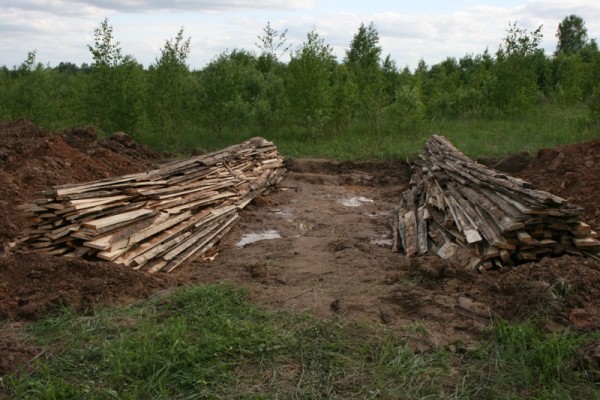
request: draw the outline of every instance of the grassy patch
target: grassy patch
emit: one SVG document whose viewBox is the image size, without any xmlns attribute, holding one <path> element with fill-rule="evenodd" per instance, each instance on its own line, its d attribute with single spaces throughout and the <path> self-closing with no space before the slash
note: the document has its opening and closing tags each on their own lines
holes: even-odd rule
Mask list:
<svg viewBox="0 0 600 400">
<path fill-rule="evenodd" d="M 497 320 L 487 339 L 479 350 L 463 360 L 463 385 L 457 389 L 458 398 L 509 399 L 600 399 L 600 384 L 588 380 L 588 372 L 585 365 L 581 363 L 577 351 L 586 337 L 567 330 L 561 333 L 548 333 L 534 322 L 527 322 L 513 325 Z"/>
<path fill-rule="evenodd" d="M 17 399 L 33 398 L 52 399 L 72 398 L 127 399 L 212 398 L 398 398 L 438 398 L 444 389 L 436 382 L 448 369 L 447 359 L 441 354 L 414 356 L 403 343 L 375 328 L 342 326 L 330 321 L 318 321 L 305 316 L 282 313 L 267 313 L 244 301 L 244 294 L 225 286 L 215 285 L 182 289 L 169 296 L 135 306 L 102 310 L 91 316 L 80 316 L 68 311 L 55 318 L 49 318 L 30 327 L 29 335 L 40 347 L 50 349 L 34 362 L 32 371 L 4 379 L 3 386 Z"/>
<path fill-rule="evenodd" d="M 172 294 L 133 306 L 101 310 L 91 316 L 80 316 L 68 311 L 30 326 L 24 334 L 47 352 L 32 363 L 29 371 L 2 379 L 0 389 L 10 392 L 13 398 L 61 399 L 66 398 L 125 399 L 280 398 L 284 399 L 357 398 L 398 399 L 539 398 L 599 398 L 598 387 L 587 381 L 583 372 L 575 368 L 575 350 L 584 337 L 568 332 L 558 335 L 547 335 L 533 324 L 510 325 L 499 322 L 479 350 L 465 357 L 438 348 L 426 353 L 414 353 L 400 337 L 382 327 L 315 319 L 299 314 L 266 312 L 245 301 L 243 292 L 220 284 L 181 289 Z"/>
<path fill-rule="evenodd" d="M 499 157 L 526 151 L 535 154 L 540 148 L 551 147 L 589 140 L 600 137 L 598 126 L 592 125 L 587 121 L 588 110 L 582 106 L 565 108 L 547 104 L 526 115 L 520 117 L 500 116 L 492 118 L 462 118 L 443 120 L 423 120 L 411 130 L 401 129 L 388 120 L 382 119 L 377 129 L 365 122 L 356 121 L 344 131 L 335 131 L 319 133 L 307 133 L 303 127 L 285 126 L 277 127 L 267 131 L 251 127 L 245 127 L 235 131 L 225 130 L 220 136 L 190 127 L 181 133 L 178 144 L 180 151 L 185 154 L 192 148 L 201 148 L 207 151 L 213 151 L 240 142 L 253 136 L 262 136 L 274 141 L 285 157 L 309 157 L 345 160 L 410 160 L 422 151 L 425 141 L 433 134 L 440 134 L 449 138 L 461 151 L 472 157 Z"/>
</svg>

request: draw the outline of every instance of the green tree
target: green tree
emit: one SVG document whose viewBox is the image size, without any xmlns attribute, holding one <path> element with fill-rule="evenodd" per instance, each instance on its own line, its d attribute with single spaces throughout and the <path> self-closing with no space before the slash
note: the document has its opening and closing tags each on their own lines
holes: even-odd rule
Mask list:
<svg viewBox="0 0 600 400">
<path fill-rule="evenodd" d="M 250 127 L 256 119 L 261 124 L 268 125 L 274 117 L 269 113 L 273 110 L 271 101 L 279 103 L 282 89 L 276 86 L 283 84 L 273 79 L 268 85 L 263 75 L 258 69 L 256 57 L 247 51 L 235 49 L 229 53 L 225 52 L 221 54 L 209 63 L 199 74 L 199 101 L 203 118 L 203 123 L 216 134 L 221 135 L 225 128 L 241 129 Z M 269 94 L 273 94 L 274 98 L 269 98 Z"/>
<path fill-rule="evenodd" d="M 540 90 L 545 84 L 545 69 L 547 61 L 542 49 L 539 47 L 543 36 L 541 32 L 542 26 L 530 32 L 518 27 L 516 22 L 510 24 L 507 33 L 496 55 L 496 62 L 494 70 L 494 81 L 490 87 L 492 103 L 501 111 L 508 114 L 521 114 L 531 109 L 544 93 Z"/>
<path fill-rule="evenodd" d="M 357 114 L 369 121 L 373 130 L 377 132 L 379 124 L 380 114 L 386 103 L 386 99 L 384 93 L 384 76 L 380 65 L 381 48 L 379 45 L 379 35 L 372 21 L 368 26 L 361 24 L 358 31 L 354 36 L 346 53 L 345 62 L 351 72 L 360 94 L 360 98 L 357 107 Z"/>
<path fill-rule="evenodd" d="M 148 100 L 149 119 L 159 142 L 172 149 L 176 147 L 187 115 L 192 113 L 194 106 L 192 101 L 194 87 L 192 83 L 193 79 L 188 68 L 187 59 L 189 55 L 191 38 L 184 39 L 184 27 L 180 29 L 174 38 L 166 40 L 159 57 L 149 69 L 148 78 Z"/>
<path fill-rule="evenodd" d="M 276 61 L 290 50 L 291 46 L 287 42 L 286 34 L 287 36 L 287 28 L 281 32 L 274 29 L 268 21 L 267 24 L 263 29 L 264 36 L 258 36 L 259 41 L 255 45 L 260 49 L 260 54 L 270 58 Z"/>
<path fill-rule="evenodd" d="M 332 97 L 331 126 L 337 130 L 346 133 L 352 121 L 356 103 L 357 105 L 359 98 L 358 89 L 347 66 L 343 64 L 340 64 L 335 67 L 332 77 L 332 84 L 331 93 Z"/>
<path fill-rule="evenodd" d="M 114 42 L 113 31 L 113 27 L 109 23 L 108 18 L 101 21 L 100 26 L 94 29 L 94 45 L 88 45 L 88 48 L 92 55 L 94 61 L 92 65 L 94 67 L 113 67 L 119 65 L 123 59 L 121 46 L 119 42 Z"/>
<path fill-rule="evenodd" d="M 559 23 L 556 35 L 558 41 L 555 55 L 562 54 L 575 54 L 582 50 L 589 42 L 584 20 L 580 17 L 572 14 L 572 15 L 566 17 Z"/>
<path fill-rule="evenodd" d="M 284 69 L 277 69 L 266 72 L 262 72 L 263 86 L 263 90 L 260 95 L 254 99 L 253 112 L 253 117 L 256 124 L 263 130 L 269 130 L 281 125 L 285 116 L 285 111 L 288 107 L 288 101 L 285 88 L 285 81 L 283 73 Z"/>
<path fill-rule="evenodd" d="M 539 46 L 543 38 L 542 29 L 542 25 L 528 33 L 526 29 L 518 27 L 516 20 L 514 23 L 509 23 L 509 27 L 507 30 L 507 35 L 503 40 L 498 52 L 499 56 L 505 57 L 516 56 L 528 56 L 542 51 Z"/>
<path fill-rule="evenodd" d="M 379 69 L 380 58 L 381 54 L 381 48 L 379 45 L 379 35 L 372 21 L 367 27 L 362 22 L 358 31 L 354 36 L 346 53 L 345 63 L 348 65 L 361 71 L 365 74 L 367 74 Z"/>
<path fill-rule="evenodd" d="M 331 87 L 331 79 L 336 64 L 336 60 L 332 49 L 316 31 L 312 30 L 307 35 L 307 39 L 292 55 L 288 67 L 289 74 L 287 84 L 287 89 L 290 108 L 290 114 L 298 122 L 304 125 L 308 133 L 316 133 L 323 132 L 324 127 L 330 120 L 332 104 Z"/>
<path fill-rule="evenodd" d="M 558 101 L 564 106 L 572 105 L 583 101 L 583 92 L 585 65 L 579 55 L 573 54 L 560 53 L 551 61 L 551 65 L 555 96 Z"/>
<path fill-rule="evenodd" d="M 10 98 L 11 83 L 11 79 L 10 72 L 6 66 L 2 66 L 0 69 L 0 88 L 4 88 L 0 92 L 0 119 L 12 119 L 12 115 L 10 110 L 11 96 Z"/>
<path fill-rule="evenodd" d="M 460 87 L 460 69 L 457 60 L 449 56 L 447 59 L 437 64 L 431 66 L 424 82 L 423 87 L 423 94 L 426 98 L 427 112 L 431 118 L 437 118 L 456 117 L 459 111 L 459 103 L 458 94 Z"/>
<path fill-rule="evenodd" d="M 36 50 L 28 52 L 26 59 L 18 66 L 14 68 L 10 84 L 9 93 L 10 102 L 8 106 L 12 118 L 27 118 L 36 123 L 40 122 L 39 114 L 40 102 L 47 93 L 43 87 L 43 66 L 36 63 Z"/>
<path fill-rule="evenodd" d="M 385 97 L 384 101 L 386 106 L 393 102 L 396 90 L 398 89 L 400 77 L 396 63 L 391 57 L 392 56 L 388 54 L 384 60 L 381 67 L 382 73 L 382 79 L 383 89 L 382 93 Z"/>
<path fill-rule="evenodd" d="M 93 61 L 89 77 L 85 100 L 86 106 L 85 112 L 87 121 L 96 124 L 103 132 L 113 132 L 121 129 L 134 135 L 141 115 L 143 79 L 142 68 L 131 55 L 123 56 L 119 42 L 114 40 L 112 27 L 106 17 L 94 31 L 94 45 L 87 45 L 92 55 Z"/>
<path fill-rule="evenodd" d="M 35 123 L 51 129 L 59 129 L 84 124 L 86 120 L 82 113 L 82 103 L 81 94 L 85 92 L 86 87 L 82 85 L 82 76 L 79 72 L 67 73 L 62 73 L 57 70 L 36 61 L 36 51 L 30 51 L 23 62 L 9 70 L 4 66 L 0 71 L 0 119 L 10 119 L 27 118 Z"/>
<path fill-rule="evenodd" d="M 489 103 L 489 91 L 491 82 L 494 81 L 493 75 L 493 70 L 495 63 L 487 48 L 483 54 L 474 56 L 470 55 L 465 56 L 459 60 L 460 78 L 461 88 L 459 89 L 458 98 L 459 106 L 462 116 L 474 116 L 479 117 L 484 113 Z"/>
<path fill-rule="evenodd" d="M 413 133 L 425 117 L 426 109 L 424 101 L 424 97 L 417 79 L 400 86 L 395 94 L 394 102 L 386 108 L 386 114 L 393 123 L 395 128 L 407 133 Z"/>
<path fill-rule="evenodd" d="M 264 79 L 264 95 L 254 101 L 254 117 L 256 122 L 260 125 L 262 129 L 269 129 L 280 122 L 283 117 L 283 113 L 287 106 L 287 100 L 285 90 L 284 77 L 288 67 L 279 59 L 290 51 L 291 46 L 287 41 L 287 28 L 281 32 L 274 29 L 268 21 L 267 24 L 263 29 L 263 36 L 258 36 L 258 41 L 256 44 L 260 51 L 256 65 L 258 69 L 262 74 Z"/>
</svg>

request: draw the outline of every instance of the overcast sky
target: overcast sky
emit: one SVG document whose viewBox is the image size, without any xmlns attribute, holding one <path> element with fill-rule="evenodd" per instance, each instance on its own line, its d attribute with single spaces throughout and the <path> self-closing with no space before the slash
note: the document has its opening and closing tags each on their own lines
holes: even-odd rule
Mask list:
<svg viewBox="0 0 600 400">
<path fill-rule="evenodd" d="M 279 31 L 287 30 L 288 43 L 295 49 L 305 40 L 307 32 L 314 28 L 334 50 L 340 60 L 361 23 L 373 22 L 379 34 L 384 56 L 390 54 L 399 67 L 409 66 L 412 70 L 422 58 L 430 65 L 449 57 L 459 58 L 467 54 L 482 54 L 487 47 L 493 53 L 505 35 L 509 22 L 517 21 L 519 27 L 532 30 L 543 24 L 543 47 L 549 55 L 556 47 L 555 33 L 559 22 L 572 13 L 584 18 L 590 38 L 600 38 L 600 0 L 458 0 L 454 1 L 430 0 L 415 1 L 351 0 L 214 0 L 1 0 L 0 5 L 0 65 L 12 67 L 23 62 L 30 50 L 37 50 L 37 62 L 55 66 L 63 60 L 79 64 L 93 62 L 86 45 L 93 43 L 93 31 L 106 16 L 114 29 L 115 40 L 119 42 L 125 54 L 130 54 L 146 67 L 154 62 L 166 40 L 174 37 L 182 26 L 186 37 L 191 37 L 190 68 L 200 69 L 221 52 L 238 48 L 256 51 L 257 38 L 268 21 Z"/>
</svg>

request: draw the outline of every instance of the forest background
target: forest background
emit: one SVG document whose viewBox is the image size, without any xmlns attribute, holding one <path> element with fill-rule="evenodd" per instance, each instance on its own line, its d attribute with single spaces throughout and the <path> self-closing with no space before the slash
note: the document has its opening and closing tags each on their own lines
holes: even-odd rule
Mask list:
<svg viewBox="0 0 600 400">
<path fill-rule="evenodd" d="M 257 37 L 256 50 L 236 49 L 219 54 L 201 70 L 191 70 L 186 62 L 190 52 L 190 39 L 181 28 L 175 37 L 166 40 L 154 63 L 145 69 L 133 56 L 124 53 L 107 18 L 94 31 L 94 43 L 88 45 L 92 62 L 78 66 L 65 60 L 53 68 L 38 61 L 33 50 L 20 65 L 0 68 L 0 119 L 26 118 L 46 128 L 57 130 L 78 126 L 95 126 L 102 135 L 122 130 L 156 150 L 183 153 L 193 148 L 212 150 L 258 135 L 274 140 L 286 156 L 311 156 L 344 159 L 400 159 L 414 156 L 432 133 L 445 134 L 469 155 L 494 156 L 591 139 L 600 135 L 600 54 L 596 40 L 589 38 L 584 20 L 575 14 L 564 18 L 556 30 L 557 50 L 549 56 L 541 49 L 542 27 L 530 32 L 511 21 L 495 52 L 487 49 L 481 54 L 468 54 L 459 59 L 449 57 L 431 66 L 422 59 L 414 70 L 400 69 L 390 56 L 384 56 L 375 24 L 361 24 L 351 41 L 343 59 L 337 59 L 331 46 L 314 30 L 307 33 L 305 41 L 294 49 L 288 43 L 285 31 L 277 31 L 268 23 Z M 281 61 L 287 53 L 290 62 Z"/>
</svg>

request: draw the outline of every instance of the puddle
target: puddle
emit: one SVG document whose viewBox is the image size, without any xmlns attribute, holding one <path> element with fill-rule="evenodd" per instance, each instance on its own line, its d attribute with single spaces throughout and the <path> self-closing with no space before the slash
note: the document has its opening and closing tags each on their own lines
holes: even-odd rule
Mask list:
<svg viewBox="0 0 600 400">
<path fill-rule="evenodd" d="M 340 203 L 345 206 L 350 207 L 358 207 L 364 204 L 365 203 L 371 203 L 375 202 L 371 199 L 361 196 L 357 196 L 355 197 L 351 197 L 340 200 Z"/>
<path fill-rule="evenodd" d="M 249 233 L 244 235 L 236 244 L 236 248 L 241 248 L 249 244 L 264 240 L 271 240 L 281 238 L 281 235 L 277 231 L 273 230 L 268 230 L 263 232 L 257 233 Z"/>
<path fill-rule="evenodd" d="M 275 209 L 274 212 L 274 214 L 280 216 L 289 222 L 293 220 L 294 218 L 294 214 L 290 211 L 286 209 Z"/>
<path fill-rule="evenodd" d="M 376 238 L 372 238 L 369 242 L 372 244 L 383 247 L 387 248 L 391 248 L 393 244 L 393 239 L 388 237 L 387 235 L 378 235 L 380 236 Z"/>
<path fill-rule="evenodd" d="M 314 224 L 304 221 L 296 219 L 291 221 L 292 224 L 301 231 L 303 232 L 307 232 L 311 230 L 314 226 Z"/>
<path fill-rule="evenodd" d="M 391 216 L 395 213 L 392 211 L 380 211 L 376 212 L 366 212 L 362 214 L 372 218 L 387 217 Z"/>
<path fill-rule="evenodd" d="M 280 216 L 288 222 L 293 225 L 302 232 L 307 232 L 314 228 L 314 224 L 295 218 L 295 215 L 291 211 L 284 209 L 274 209 L 274 214 Z"/>
</svg>

